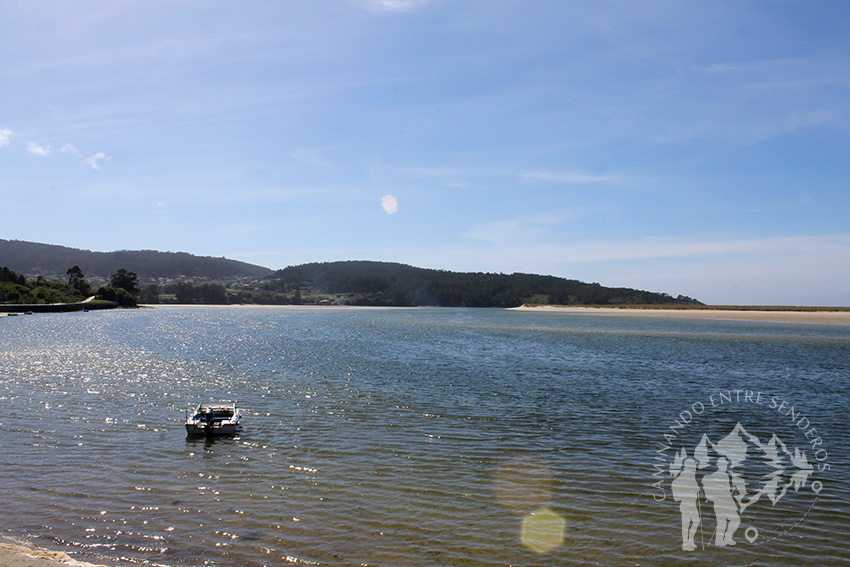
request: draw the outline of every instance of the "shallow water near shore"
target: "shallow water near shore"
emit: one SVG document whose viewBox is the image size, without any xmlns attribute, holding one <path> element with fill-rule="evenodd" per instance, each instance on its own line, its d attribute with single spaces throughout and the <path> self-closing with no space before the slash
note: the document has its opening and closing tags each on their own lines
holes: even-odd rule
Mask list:
<svg viewBox="0 0 850 567">
<path fill-rule="evenodd" d="M 160 307 L 152 309 L 40 315 L 0 320 L 0 531 L 89 560 L 97 556 L 155 565 L 614 565 L 752 565 L 768 559 L 772 565 L 821 565 L 850 560 L 845 534 L 850 532 L 850 424 L 845 416 L 850 398 L 850 329 L 845 326 L 580 315 L 473 309 L 358 309 L 307 307 Z M 738 424 L 764 445 L 775 435 L 795 460 L 773 461 L 767 475 L 746 477 L 751 506 L 741 512 L 734 546 L 718 546 L 713 505 L 700 495 L 695 551 L 683 551 L 681 509 L 671 492 L 669 468 L 681 447 L 693 456 L 703 435 L 716 444 Z M 244 429 L 238 437 L 212 440 L 185 437 L 185 410 L 200 400 L 237 400 L 244 411 Z"/>
</svg>

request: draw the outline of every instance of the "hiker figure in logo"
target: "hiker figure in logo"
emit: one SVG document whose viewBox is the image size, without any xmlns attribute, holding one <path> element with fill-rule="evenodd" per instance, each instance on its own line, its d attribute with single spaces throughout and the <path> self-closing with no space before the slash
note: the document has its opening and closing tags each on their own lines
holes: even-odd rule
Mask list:
<svg viewBox="0 0 850 567">
<path fill-rule="evenodd" d="M 696 549 L 694 538 L 700 522 L 700 515 L 698 507 L 698 501 L 700 490 L 696 477 L 696 467 L 697 463 L 693 458 L 687 457 L 683 461 L 681 470 L 672 482 L 672 492 L 674 500 L 680 502 L 680 508 L 682 519 L 682 550 L 691 551 Z"/>
<path fill-rule="evenodd" d="M 717 459 L 717 470 L 705 476 L 702 481 L 704 492 L 707 500 L 713 502 L 717 525 L 715 539 L 715 545 L 719 546 L 736 545 L 733 536 L 739 525 L 740 521 L 737 503 L 733 496 L 731 475 L 728 470 L 729 460 L 722 456 Z"/>
</svg>

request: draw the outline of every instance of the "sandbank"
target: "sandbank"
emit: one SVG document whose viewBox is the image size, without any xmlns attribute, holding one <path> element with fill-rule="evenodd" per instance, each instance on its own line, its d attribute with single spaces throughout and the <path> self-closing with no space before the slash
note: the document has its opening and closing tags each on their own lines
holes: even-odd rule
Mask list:
<svg viewBox="0 0 850 567">
<path fill-rule="evenodd" d="M 104 567 L 74 559 L 64 552 L 54 551 L 30 547 L 4 539 L 0 541 L 0 567 Z"/>
<path fill-rule="evenodd" d="M 750 307 L 738 309 L 728 308 L 702 308 L 698 309 L 680 308 L 602 307 L 542 306 L 525 306 L 513 308 L 515 310 L 559 314 L 605 315 L 612 316 L 663 317 L 697 318 L 777 322 L 837 324 L 850 324 L 850 310 L 827 310 L 815 309 L 785 310 L 766 307 L 762 309 Z"/>
</svg>

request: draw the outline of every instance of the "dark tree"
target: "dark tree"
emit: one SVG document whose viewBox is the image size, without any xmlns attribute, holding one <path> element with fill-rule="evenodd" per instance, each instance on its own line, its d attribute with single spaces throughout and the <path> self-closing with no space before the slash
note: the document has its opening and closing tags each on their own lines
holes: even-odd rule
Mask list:
<svg viewBox="0 0 850 567">
<path fill-rule="evenodd" d="M 138 302 L 146 304 L 155 304 L 160 303 L 159 294 L 160 296 L 160 287 L 157 283 L 152 283 L 141 289 Z"/>
<path fill-rule="evenodd" d="M 24 276 L 13 271 L 6 267 L 2 267 L 0 270 L 0 283 L 5 282 L 10 282 L 22 286 L 26 285 L 26 280 Z"/>
<path fill-rule="evenodd" d="M 83 295 L 88 295 L 91 291 L 91 286 L 86 282 L 84 274 L 79 266 L 76 265 L 66 271 L 69 278 L 68 283 Z"/>
<path fill-rule="evenodd" d="M 130 293 L 126 290 L 122 288 L 111 286 L 99 288 L 97 295 L 99 299 L 103 299 L 109 301 L 113 301 L 117 303 L 122 307 L 137 307 L 137 302 L 135 296 Z"/>
<path fill-rule="evenodd" d="M 228 302 L 225 286 L 215 283 L 203 283 L 197 287 L 197 292 L 199 303 L 208 304 L 227 304 Z"/>
<path fill-rule="evenodd" d="M 175 295 L 177 303 L 184 304 L 191 304 L 196 302 L 196 291 L 192 283 L 185 282 L 178 282 Z"/>
<path fill-rule="evenodd" d="M 123 268 L 111 276 L 109 287 L 123 289 L 132 295 L 137 295 L 139 291 L 138 280 L 137 274 L 133 272 L 129 272 Z"/>
</svg>

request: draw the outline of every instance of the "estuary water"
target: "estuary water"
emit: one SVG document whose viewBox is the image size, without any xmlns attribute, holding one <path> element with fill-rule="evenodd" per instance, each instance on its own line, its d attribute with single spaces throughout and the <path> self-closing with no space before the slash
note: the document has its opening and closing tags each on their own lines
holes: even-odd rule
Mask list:
<svg viewBox="0 0 850 567">
<path fill-rule="evenodd" d="M 193 566 L 318 565 L 322 566 L 505 565 L 850 565 L 850 419 L 850 330 L 847 326 L 521 312 L 507 310 L 302 307 L 180 307 L 0 318 L 0 534 L 64 552 L 86 561 L 122 560 L 144 565 Z M 242 432 L 232 439 L 188 439 L 182 424 L 186 410 L 201 400 L 236 400 L 244 412 Z"/>
</svg>

